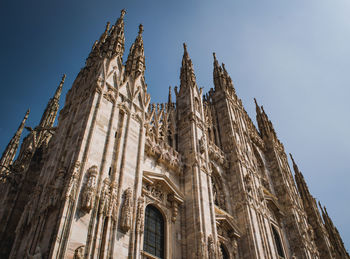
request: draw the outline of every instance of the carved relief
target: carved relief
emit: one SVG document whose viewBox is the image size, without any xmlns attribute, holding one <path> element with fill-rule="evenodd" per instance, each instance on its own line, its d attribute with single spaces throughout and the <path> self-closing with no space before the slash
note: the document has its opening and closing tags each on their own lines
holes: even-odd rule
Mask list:
<svg viewBox="0 0 350 259">
<path fill-rule="evenodd" d="M 124 195 L 124 199 L 121 211 L 120 227 L 122 231 L 126 232 L 130 229 L 132 222 L 132 212 L 133 208 L 132 203 L 132 190 L 129 186 L 129 188 L 125 190 Z"/>
<path fill-rule="evenodd" d="M 85 246 L 83 245 L 81 246 L 80 246 L 75 250 L 73 259 L 82 259 L 84 258 L 84 254 Z"/>
<path fill-rule="evenodd" d="M 65 198 L 68 199 L 74 200 L 76 195 L 77 189 L 77 182 L 79 177 L 80 169 L 80 162 L 78 161 L 76 161 L 72 170 L 73 171 L 67 185 L 67 190 L 63 193 L 65 193 Z"/>
<path fill-rule="evenodd" d="M 117 192 L 117 187 L 115 182 L 112 182 L 111 187 L 111 195 L 110 210 L 112 218 L 115 221 L 117 221 L 118 217 L 118 213 Z"/>
<path fill-rule="evenodd" d="M 222 185 L 222 182 L 220 185 L 220 181 L 217 176 L 213 175 L 212 178 L 212 187 L 214 204 L 218 206 L 222 209 L 226 210 L 226 206 L 225 195 Z"/>
<path fill-rule="evenodd" d="M 199 150 L 202 155 L 205 151 L 207 145 L 206 140 L 204 135 L 200 138 L 199 143 Z"/>
<path fill-rule="evenodd" d="M 147 184 L 146 187 L 146 191 L 148 195 L 153 197 L 153 198 L 162 202 L 163 200 L 164 202 L 164 195 L 165 197 L 163 190 L 162 191 L 162 186 L 159 184 L 153 185 Z"/>
<path fill-rule="evenodd" d="M 170 194 L 168 198 L 168 199 L 171 203 L 172 213 L 172 221 L 175 222 L 178 214 L 179 201 L 178 201 L 175 196 L 176 195 Z"/>
<path fill-rule="evenodd" d="M 96 186 L 96 177 L 98 173 L 97 168 L 97 166 L 93 166 L 88 170 L 87 175 L 87 180 L 84 187 L 83 188 L 82 192 L 80 209 L 85 212 L 89 213 L 93 206 L 95 198 Z"/>
<path fill-rule="evenodd" d="M 141 196 L 138 200 L 137 210 L 137 214 L 136 231 L 139 233 L 143 233 L 144 229 L 144 198 Z"/>
<path fill-rule="evenodd" d="M 208 237 L 208 259 L 214 259 L 218 258 L 216 256 L 216 252 L 215 245 L 212 235 L 210 234 Z"/>
<path fill-rule="evenodd" d="M 110 182 L 109 178 L 107 178 L 103 181 L 103 185 L 101 193 L 99 210 L 99 214 L 103 214 L 106 216 L 107 216 L 109 212 L 110 198 Z"/>
</svg>

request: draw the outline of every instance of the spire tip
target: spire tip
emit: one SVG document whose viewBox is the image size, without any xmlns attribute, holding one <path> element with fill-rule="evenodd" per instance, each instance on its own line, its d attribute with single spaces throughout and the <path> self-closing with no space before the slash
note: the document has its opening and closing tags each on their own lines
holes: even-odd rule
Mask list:
<svg viewBox="0 0 350 259">
<path fill-rule="evenodd" d="M 120 17 L 123 18 L 126 13 L 126 9 L 124 7 L 121 11 L 121 13 Z"/>
<path fill-rule="evenodd" d="M 143 32 L 145 30 L 143 29 L 143 25 L 141 23 L 139 26 L 139 32 L 138 32 L 140 36 Z"/>
</svg>

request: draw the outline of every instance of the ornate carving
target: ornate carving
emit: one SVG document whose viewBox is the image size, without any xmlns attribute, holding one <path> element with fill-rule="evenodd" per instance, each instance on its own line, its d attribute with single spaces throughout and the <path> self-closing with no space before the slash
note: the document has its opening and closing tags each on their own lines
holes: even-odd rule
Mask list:
<svg viewBox="0 0 350 259">
<path fill-rule="evenodd" d="M 88 170 L 87 175 L 87 180 L 82 192 L 81 202 L 80 209 L 85 212 L 89 213 L 93 206 L 95 198 L 96 186 L 96 177 L 98 173 L 97 166 L 93 166 Z"/>
<path fill-rule="evenodd" d="M 77 248 L 75 250 L 73 259 L 83 259 L 84 257 L 84 253 L 85 247 L 86 246 L 82 245 Z"/>
<path fill-rule="evenodd" d="M 79 177 L 80 171 L 80 162 L 78 161 L 76 161 L 73 167 L 71 176 L 67 185 L 67 190 L 65 193 L 65 198 L 68 199 L 74 200 L 76 195 L 77 189 L 77 182 Z"/>
<path fill-rule="evenodd" d="M 214 241 L 212 236 L 211 233 L 208 237 L 208 259 L 214 259 L 218 258 L 216 256 L 216 250 Z"/>
<path fill-rule="evenodd" d="M 120 227 L 122 231 L 126 232 L 130 229 L 132 222 L 132 212 L 133 208 L 132 203 L 132 190 L 130 187 L 126 189 L 124 193 L 124 199 L 121 211 Z"/>
<path fill-rule="evenodd" d="M 171 202 L 172 214 L 172 221 L 175 222 L 178 214 L 178 211 L 179 201 L 176 199 L 174 194 L 172 194 L 168 195 L 169 198 L 167 199 Z"/>
<path fill-rule="evenodd" d="M 136 231 L 139 233 L 143 233 L 144 229 L 144 198 L 141 196 L 138 200 L 137 210 L 137 214 Z"/>
<path fill-rule="evenodd" d="M 202 155 L 205 151 L 205 149 L 207 145 L 207 143 L 204 135 L 200 138 L 199 143 L 199 150 Z"/>
<path fill-rule="evenodd" d="M 99 210 L 99 214 L 104 214 L 106 217 L 109 213 L 110 197 L 110 182 L 109 178 L 107 178 L 103 181 L 103 185 L 101 193 Z"/>
<path fill-rule="evenodd" d="M 110 208 L 112 219 L 115 221 L 117 221 L 118 217 L 118 206 L 117 199 L 118 201 L 117 192 L 117 187 L 115 182 L 112 182 L 111 187 L 111 197 Z"/>
<path fill-rule="evenodd" d="M 153 185 L 147 184 L 146 187 L 146 191 L 148 195 L 160 201 L 164 201 L 164 197 L 165 197 L 164 193 L 160 184 Z"/>
</svg>

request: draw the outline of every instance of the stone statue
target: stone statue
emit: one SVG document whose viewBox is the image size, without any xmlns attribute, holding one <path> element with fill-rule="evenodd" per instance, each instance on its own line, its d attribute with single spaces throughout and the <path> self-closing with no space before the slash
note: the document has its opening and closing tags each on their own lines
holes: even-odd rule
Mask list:
<svg viewBox="0 0 350 259">
<path fill-rule="evenodd" d="M 34 255 L 30 255 L 29 252 L 30 251 L 27 251 L 27 255 L 28 259 L 42 259 L 42 256 L 40 246 L 37 246 L 35 250 L 35 251 Z"/>
<path fill-rule="evenodd" d="M 98 166 L 92 166 L 88 171 L 87 176 L 88 178 L 86 184 L 82 193 L 81 204 L 80 208 L 87 213 L 89 213 L 93 206 L 95 198 L 96 185 L 97 167 Z"/>
<path fill-rule="evenodd" d="M 120 228 L 125 232 L 126 232 L 130 229 L 132 222 L 132 208 L 133 210 L 132 201 L 132 190 L 130 187 L 126 189 L 124 193 L 124 200 L 123 205 L 121 211 L 121 215 Z"/>
<path fill-rule="evenodd" d="M 137 216 L 136 231 L 139 233 L 143 233 L 144 227 L 144 198 L 142 196 L 138 199 Z"/>
<path fill-rule="evenodd" d="M 109 206 L 110 200 L 110 189 L 109 191 L 110 185 L 110 180 L 107 178 L 106 178 L 103 183 L 103 187 L 101 193 L 100 205 L 99 209 L 99 213 L 102 214 L 107 215 L 108 213 Z"/>
</svg>

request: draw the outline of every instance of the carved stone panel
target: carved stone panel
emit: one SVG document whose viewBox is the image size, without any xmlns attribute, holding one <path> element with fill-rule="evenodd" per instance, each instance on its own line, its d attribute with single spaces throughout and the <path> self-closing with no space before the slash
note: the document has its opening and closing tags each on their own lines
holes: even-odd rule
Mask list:
<svg viewBox="0 0 350 259">
<path fill-rule="evenodd" d="M 97 168 L 97 166 L 93 166 L 88 170 L 87 175 L 87 180 L 84 187 L 83 188 L 81 196 L 81 200 L 80 209 L 85 212 L 89 213 L 93 206 L 95 198 L 96 188 L 96 177 L 98 173 Z"/>
</svg>

